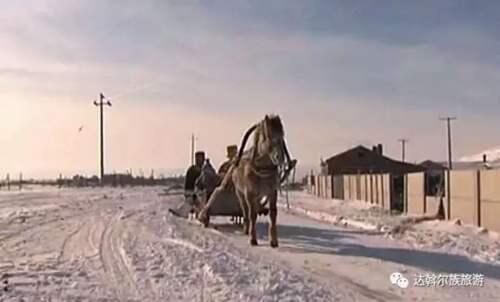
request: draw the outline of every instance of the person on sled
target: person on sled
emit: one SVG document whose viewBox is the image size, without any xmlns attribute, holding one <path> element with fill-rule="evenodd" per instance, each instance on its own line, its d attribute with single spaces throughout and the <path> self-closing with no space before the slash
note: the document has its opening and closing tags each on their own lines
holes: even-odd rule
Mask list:
<svg viewBox="0 0 500 302">
<path fill-rule="evenodd" d="M 184 195 L 185 199 L 175 208 L 170 208 L 169 211 L 173 215 L 185 218 L 189 218 L 189 215 L 194 213 L 194 207 L 197 203 L 197 198 L 195 190 L 196 182 L 202 172 L 202 168 L 205 161 L 205 154 L 202 150 L 195 153 L 195 161 L 194 165 L 190 166 L 187 171 L 185 175 L 184 188 Z"/>
<path fill-rule="evenodd" d="M 226 148 L 227 159 L 219 168 L 218 172 L 220 180 L 221 182 L 222 180 L 229 169 L 238 152 L 238 146 L 236 145 L 231 145 Z M 230 220 L 231 222 L 240 223 L 240 217 L 236 217 L 232 216 Z"/>
<path fill-rule="evenodd" d="M 203 151 L 199 151 L 195 153 L 195 164 L 189 167 L 186 173 L 185 179 L 184 190 L 186 194 L 191 194 L 195 189 L 196 181 L 201 174 L 203 165 L 205 161 L 205 154 Z"/>
<path fill-rule="evenodd" d="M 198 199 L 196 193 L 196 183 L 198 179 L 202 173 L 202 169 L 205 161 L 205 154 L 202 150 L 195 153 L 195 161 L 194 165 L 190 166 L 186 172 L 184 188 L 184 193 L 187 203 L 191 207 L 188 212 L 193 215 L 194 211 L 193 207 L 198 203 Z"/>
<path fill-rule="evenodd" d="M 236 156 L 238 151 L 238 146 L 236 145 L 231 145 L 226 148 L 227 155 L 227 159 L 219 168 L 218 173 L 220 177 L 221 181 L 227 172 L 233 160 Z"/>
<path fill-rule="evenodd" d="M 206 159 L 204 164 L 200 175 L 195 182 L 195 186 L 198 191 L 205 191 L 207 194 L 207 200 L 211 194 L 219 184 L 219 177 L 217 173 L 211 164 L 209 159 Z"/>
</svg>

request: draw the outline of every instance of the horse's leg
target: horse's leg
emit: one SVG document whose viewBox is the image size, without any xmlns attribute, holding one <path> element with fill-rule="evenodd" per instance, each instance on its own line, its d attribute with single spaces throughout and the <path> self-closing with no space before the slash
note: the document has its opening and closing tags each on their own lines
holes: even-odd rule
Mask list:
<svg viewBox="0 0 500 302">
<path fill-rule="evenodd" d="M 250 243 L 253 247 L 254 246 L 258 245 L 257 240 L 256 232 L 257 212 L 255 205 L 254 205 L 250 207 L 250 232 Z"/>
<path fill-rule="evenodd" d="M 250 227 L 249 233 L 250 231 L 250 245 L 254 246 L 258 245 L 256 233 L 256 229 L 257 215 L 258 215 L 257 211 L 258 209 L 256 205 L 256 198 L 252 196 L 248 196 L 248 194 L 246 194 L 246 198 L 249 210 L 248 216 L 249 216 L 250 223 L 249 227 Z"/>
<path fill-rule="evenodd" d="M 205 227 L 209 227 L 210 221 L 210 206 L 209 204 L 206 208 L 205 212 L 204 213 L 199 215 L 199 221 L 202 222 L 203 226 Z M 206 205 L 208 203 L 207 199 L 207 196 L 206 194 L 202 196 L 202 200 L 204 202 L 200 204 Z"/>
<path fill-rule="evenodd" d="M 246 199 L 244 195 L 240 191 L 236 190 L 236 194 L 239 201 L 243 216 L 244 223 L 243 224 L 243 233 L 246 235 L 250 234 L 249 233 L 249 211 Z"/>
<path fill-rule="evenodd" d="M 209 210 L 211 206 L 218 196 L 219 195 L 223 192 L 225 188 L 224 186 L 219 186 L 221 187 L 216 188 L 213 192 L 208 200 L 205 204 L 201 206 L 201 210 L 199 211 L 198 216 L 199 221 L 203 223 L 206 226 L 208 226 L 209 218 Z"/>
<path fill-rule="evenodd" d="M 277 220 L 277 191 L 274 191 L 270 197 L 269 204 L 269 217 L 270 221 L 268 233 L 269 238 L 270 242 L 270 246 L 274 248 L 278 247 L 277 228 L 276 224 Z"/>
<path fill-rule="evenodd" d="M 208 224 L 209 218 L 209 213 L 208 213 L 211 206 L 220 194 L 227 188 L 231 181 L 230 173 L 231 174 L 232 174 L 233 168 L 231 167 L 226 174 L 223 179 L 220 185 L 216 188 L 215 189 L 206 203 L 202 208 L 198 214 L 200 222 L 204 223 L 206 225 Z"/>
</svg>

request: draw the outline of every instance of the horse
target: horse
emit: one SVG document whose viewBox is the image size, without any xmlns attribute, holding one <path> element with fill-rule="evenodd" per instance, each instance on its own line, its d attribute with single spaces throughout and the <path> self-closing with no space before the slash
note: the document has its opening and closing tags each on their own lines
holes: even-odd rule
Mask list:
<svg viewBox="0 0 500 302">
<path fill-rule="evenodd" d="M 265 203 L 269 203 L 269 234 L 270 246 L 274 248 L 278 247 L 277 226 L 277 191 L 281 184 L 295 166 L 296 160 L 292 161 L 286 145 L 284 128 L 279 115 L 266 115 L 264 119 L 247 130 L 244 136 L 237 156 L 232 162 L 219 187 L 215 189 L 210 198 L 200 212 L 198 219 L 207 227 L 209 220 L 208 212 L 210 207 L 219 194 L 228 189 L 234 189 L 243 214 L 243 233 L 250 236 L 250 245 L 254 246 L 258 245 L 256 234 L 256 222 L 258 214 L 263 207 L 261 201 L 265 198 Z M 247 151 L 243 151 L 249 137 L 254 132 L 253 146 Z M 288 170 L 281 176 L 281 172 L 286 165 Z"/>
</svg>

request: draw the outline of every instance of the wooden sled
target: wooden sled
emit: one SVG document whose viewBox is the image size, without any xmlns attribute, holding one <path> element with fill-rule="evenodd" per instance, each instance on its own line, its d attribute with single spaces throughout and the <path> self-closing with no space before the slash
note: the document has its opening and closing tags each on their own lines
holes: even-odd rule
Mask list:
<svg viewBox="0 0 500 302">
<path fill-rule="evenodd" d="M 233 190 L 224 190 L 218 195 L 217 199 L 215 199 L 208 212 L 209 216 L 238 217 L 243 217 L 243 213 L 241 208 L 240 203 L 236 195 Z M 197 194 L 198 201 L 199 200 L 201 205 L 205 205 L 207 201 L 207 197 L 204 191 Z M 269 209 L 265 206 L 259 211 L 258 215 L 268 215 Z M 200 206 L 195 210 L 197 214 L 202 208 L 202 206 Z"/>
</svg>

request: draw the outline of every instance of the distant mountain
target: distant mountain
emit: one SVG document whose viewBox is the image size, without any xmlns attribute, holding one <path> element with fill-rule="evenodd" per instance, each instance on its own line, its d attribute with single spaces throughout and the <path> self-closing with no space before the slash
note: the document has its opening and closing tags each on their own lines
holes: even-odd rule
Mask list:
<svg viewBox="0 0 500 302">
<path fill-rule="evenodd" d="M 476 154 L 474 155 L 466 156 L 462 157 L 459 161 L 464 162 L 482 162 L 483 160 L 483 155 L 487 155 L 487 161 L 490 162 L 500 161 L 500 147 L 495 147 L 497 148 L 492 148 Z"/>
</svg>

